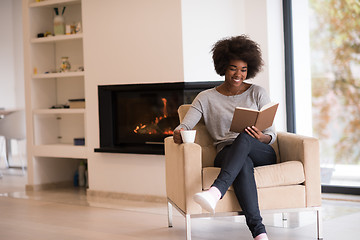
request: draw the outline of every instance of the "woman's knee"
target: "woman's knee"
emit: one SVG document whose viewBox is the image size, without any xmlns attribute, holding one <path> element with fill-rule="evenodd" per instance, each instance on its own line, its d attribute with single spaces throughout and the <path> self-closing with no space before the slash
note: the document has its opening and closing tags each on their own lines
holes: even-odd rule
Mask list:
<svg viewBox="0 0 360 240">
<path fill-rule="evenodd" d="M 250 179 L 254 178 L 254 165 L 252 160 L 249 156 L 245 161 L 240 172 L 239 173 L 238 172 L 237 179 Z"/>
<path fill-rule="evenodd" d="M 247 157 L 244 163 L 243 168 L 242 170 L 247 173 L 249 173 L 253 174 L 254 172 L 254 164 L 251 158 L 249 157 Z"/>
<path fill-rule="evenodd" d="M 242 133 L 240 133 L 234 141 L 233 145 L 234 144 L 250 144 L 251 140 L 252 137 L 248 134 L 244 132 Z"/>
<path fill-rule="evenodd" d="M 250 195 L 248 196 L 251 196 L 255 193 L 251 192 L 251 193 L 248 191 L 256 191 L 256 185 L 254 175 L 254 169 L 252 161 L 248 158 L 245 163 L 242 169 L 237 176 L 234 181 L 233 184 L 234 189 L 237 195 L 239 194 L 246 193 Z"/>
</svg>

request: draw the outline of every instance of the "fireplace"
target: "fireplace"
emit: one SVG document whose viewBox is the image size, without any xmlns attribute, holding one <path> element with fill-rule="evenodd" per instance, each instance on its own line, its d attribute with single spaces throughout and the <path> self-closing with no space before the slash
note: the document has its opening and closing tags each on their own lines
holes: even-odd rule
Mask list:
<svg viewBox="0 0 360 240">
<path fill-rule="evenodd" d="M 173 134 L 173 130 L 179 123 L 179 119 L 177 110 L 180 105 L 187 103 L 191 103 L 198 93 L 203 90 L 219 85 L 222 82 L 180 82 L 176 83 L 140 84 L 112 85 L 106 85 L 98 86 L 99 116 L 100 142 L 100 147 L 94 150 L 98 152 L 127 153 L 146 154 L 164 154 L 164 138 Z"/>
</svg>

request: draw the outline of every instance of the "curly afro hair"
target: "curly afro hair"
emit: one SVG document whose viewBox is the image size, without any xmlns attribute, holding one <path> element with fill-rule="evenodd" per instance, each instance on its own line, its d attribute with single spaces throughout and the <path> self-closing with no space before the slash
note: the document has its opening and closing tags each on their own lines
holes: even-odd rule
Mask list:
<svg viewBox="0 0 360 240">
<path fill-rule="evenodd" d="M 222 39 L 215 43 L 212 49 L 214 66 L 215 66 L 215 70 L 220 76 L 224 76 L 227 69 L 231 60 L 242 60 L 248 64 L 248 68 L 247 79 L 255 77 L 258 72 L 261 71 L 263 64 L 261 50 L 258 44 L 245 35 L 240 35 L 242 36 L 238 36 Z"/>
</svg>

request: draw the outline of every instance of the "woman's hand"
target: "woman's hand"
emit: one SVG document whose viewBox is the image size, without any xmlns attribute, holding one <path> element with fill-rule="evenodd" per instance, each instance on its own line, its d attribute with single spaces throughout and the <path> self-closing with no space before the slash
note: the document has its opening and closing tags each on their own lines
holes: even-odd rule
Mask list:
<svg viewBox="0 0 360 240">
<path fill-rule="evenodd" d="M 173 139 L 175 143 L 179 144 L 183 143 L 181 135 L 181 134 L 180 132 L 185 130 L 182 128 L 179 130 L 175 130 L 173 134 Z"/>
<path fill-rule="evenodd" d="M 268 144 L 271 140 L 271 136 L 266 134 L 264 134 L 258 129 L 254 126 L 250 127 L 247 127 L 245 130 L 248 134 L 254 138 L 259 140 L 261 142 Z"/>
</svg>

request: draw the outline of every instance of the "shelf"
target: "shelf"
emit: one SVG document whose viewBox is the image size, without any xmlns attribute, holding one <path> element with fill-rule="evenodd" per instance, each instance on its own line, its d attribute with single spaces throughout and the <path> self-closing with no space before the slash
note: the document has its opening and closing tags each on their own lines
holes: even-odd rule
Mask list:
<svg viewBox="0 0 360 240">
<path fill-rule="evenodd" d="M 73 176 L 67 170 L 76 167 L 76 159 L 87 159 L 88 145 L 74 145 L 74 139 L 83 138 L 87 135 L 85 126 L 86 110 L 83 105 L 79 108 L 49 108 L 53 106 L 61 107 L 71 99 L 85 99 L 85 78 L 84 65 L 84 37 L 82 25 L 82 0 L 43 0 L 39 2 L 35 0 L 23 0 L 24 31 L 24 52 L 26 56 L 24 65 L 25 73 L 26 122 L 30 129 L 28 136 L 28 164 L 34 167 L 28 170 L 29 177 L 29 185 L 44 184 L 48 182 L 55 182 L 72 180 Z M 38 34 L 54 30 L 54 19 L 55 13 L 54 8 L 58 8 L 60 14 L 65 10 L 65 24 L 80 24 L 81 28 L 79 32 L 67 35 L 60 35 L 37 38 Z M 63 55 L 69 57 L 73 71 L 65 72 L 57 72 L 61 64 Z"/>
<path fill-rule="evenodd" d="M 36 114 L 83 114 L 85 113 L 85 109 L 81 108 L 72 108 L 74 109 L 67 108 L 64 108 L 60 109 L 37 109 L 33 110 L 33 113 Z"/>
<path fill-rule="evenodd" d="M 81 33 L 72 34 L 68 35 L 63 35 L 51 36 L 39 38 L 33 38 L 30 40 L 32 44 L 33 43 L 51 43 L 61 41 L 73 40 L 78 39 L 82 39 L 83 37 L 83 33 L 79 32 Z"/>
<path fill-rule="evenodd" d="M 87 158 L 86 153 L 86 147 L 84 146 L 76 146 L 69 144 L 51 144 L 47 145 L 37 145 L 33 146 L 33 152 L 34 156 L 41 157 L 52 157 L 71 158 L 79 158 L 83 159 Z"/>
<path fill-rule="evenodd" d="M 53 7 L 61 5 L 80 4 L 81 2 L 81 0 L 43 0 L 45 1 L 37 2 L 33 2 L 29 4 L 30 9 L 31 8 L 42 7 Z"/>
<path fill-rule="evenodd" d="M 40 74 L 36 74 L 31 77 L 34 79 L 43 79 L 60 78 L 77 77 L 83 77 L 84 75 L 84 71 L 80 71 L 78 72 L 70 72 L 56 73 Z"/>
</svg>

